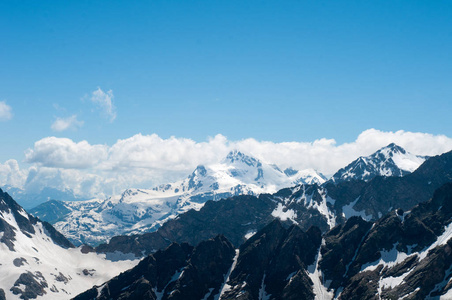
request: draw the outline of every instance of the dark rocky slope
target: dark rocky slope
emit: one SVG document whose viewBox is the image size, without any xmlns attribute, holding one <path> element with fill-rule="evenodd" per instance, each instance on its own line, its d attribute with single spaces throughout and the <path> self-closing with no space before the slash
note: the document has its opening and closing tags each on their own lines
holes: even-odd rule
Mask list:
<svg viewBox="0 0 452 300">
<path fill-rule="evenodd" d="M 158 251 L 142 260 L 136 267 L 119 275 L 100 287 L 95 287 L 76 297 L 77 300 L 90 299 L 158 299 L 202 299 L 207 295 L 207 299 L 212 299 L 215 294 L 219 293 L 224 277 L 232 263 L 235 251 L 231 243 L 222 236 L 218 236 L 213 239 L 202 242 L 195 248 L 185 243 L 181 244 L 173 243 L 167 249 Z"/>
<path fill-rule="evenodd" d="M 373 223 L 355 216 L 322 235 L 317 226 L 303 232 L 296 224 L 287 228 L 278 220 L 273 221 L 242 244 L 234 256 L 233 245 L 222 236 L 200 243 L 195 249 L 186 244 L 173 244 L 168 248 L 147 257 L 136 267 L 100 287 L 95 287 L 75 299 L 158 299 L 190 299 L 333 299 L 438 299 L 441 295 L 445 299 L 450 299 L 452 292 L 452 183 L 447 183 L 436 191 L 432 199 L 418 205 L 406 212 L 400 209 L 394 210 Z"/>
<path fill-rule="evenodd" d="M 294 225 L 286 230 L 279 221 L 275 220 L 244 243 L 240 248 L 236 266 L 230 276 L 228 283 L 231 287 L 224 292 L 221 299 L 261 299 L 264 294 L 269 295 L 276 299 L 314 299 L 311 280 L 304 270 L 315 262 L 317 250 L 321 242 L 321 231 L 316 227 L 310 228 L 307 232 L 303 232 L 298 226 Z"/>
<path fill-rule="evenodd" d="M 260 299 L 265 290 L 280 299 L 299 299 L 300 295 L 308 299 L 314 299 L 311 280 L 303 270 L 309 265 L 313 264 L 321 241 L 321 231 L 317 228 L 313 228 L 306 232 L 295 226 L 285 229 L 277 219 L 268 225 L 242 245 L 234 258 L 234 249 L 231 243 L 221 235 L 201 243 L 195 249 L 187 244 L 172 243 L 166 250 L 161 250 L 145 258 L 134 268 L 121 274 L 100 287 L 95 287 L 76 297 L 75 300 L 94 299 L 204 299 L 210 300 L 219 298 L 224 299 Z"/>
</svg>

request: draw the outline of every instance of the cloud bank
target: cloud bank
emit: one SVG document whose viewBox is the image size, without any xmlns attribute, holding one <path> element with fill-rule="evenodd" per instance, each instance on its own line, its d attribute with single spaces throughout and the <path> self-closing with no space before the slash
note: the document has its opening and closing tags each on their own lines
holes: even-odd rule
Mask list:
<svg viewBox="0 0 452 300">
<path fill-rule="evenodd" d="M 0 174 L 1 186 L 6 182 L 27 189 L 36 190 L 44 186 L 71 189 L 78 195 L 88 198 L 95 197 L 101 198 L 121 191 L 127 187 L 150 188 L 158 184 L 171 182 L 186 177 L 197 165 L 216 163 L 225 157 L 229 151 L 236 149 L 256 157 L 264 162 L 276 164 L 282 168 L 291 167 L 298 169 L 313 168 L 329 176 L 360 156 L 368 155 L 393 142 L 401 146 L 411 153 L 422 155 L 436 155 L 452 150 L 452 139 L 443 135 L 404 131 L 386 132 L 374 129 L 370 129 L 361 133 L 355 141 L 338 145 L 334 139 L 320 139 L 313 142 L 288 142 L 278 143 L 267 141 L 258 141 L 251 138 L 238 141 L 231 141 L 221 134 L 215 136 L 204 142 L 197 142 L 191 139 L 171 137 L 164 139 L 155 134 L 149 135 L 138 134 L 126 139 L 119 140 L 113 145 L 92 145 L 86 141 L 75 142 L 66 138 L 47 137 L 35 142 L 34 147 L 25 151 L 25 162 L 32 165 L 28 170 L 20 170 L 16 161 L 10 160 L 0 166 Z"/>
</svg>

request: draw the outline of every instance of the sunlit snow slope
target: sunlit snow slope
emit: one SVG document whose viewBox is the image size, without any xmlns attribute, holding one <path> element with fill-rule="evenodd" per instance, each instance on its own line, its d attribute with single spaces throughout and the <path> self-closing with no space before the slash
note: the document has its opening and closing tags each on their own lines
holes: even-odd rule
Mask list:
<svg viewBox="0 0 452 300">
<path fill-rule="evenodd" d="M 105 259 L 103 255 L 99 255 L 94 252 L 83 254 L 80 248 L 76 248 L 63 236 L 54 229 L 49 223 L 43 222 L 25 212 L 8 194 L 0 190 L 0 297 L 3 293 L 7 299 L 30 299 L 34 298 L 43 299 L 69 299 L 96 284 L 102 283 L 121 272 L 134 266 L 138 261 L 128 261 L 112 262 Z"/>
</svg>

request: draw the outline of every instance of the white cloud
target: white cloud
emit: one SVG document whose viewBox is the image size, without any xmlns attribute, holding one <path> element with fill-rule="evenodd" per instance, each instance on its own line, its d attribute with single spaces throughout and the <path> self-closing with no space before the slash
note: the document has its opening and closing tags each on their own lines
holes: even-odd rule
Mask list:
<svg viewBox="0 0 452 300">
<path fill-rule="evenodd" d="M 112 89 L 106 92 L 105 92 L 99 87 L 94 92 L 93 90 L 90 100 L 98 106 L 102 111 L 110 120 L 110 123 L 114 121 L 116 117 L 116 108 L 113 103 L 113 101 L 112 101 L 114 97 Z"/>
<path fill-rule="evenodd" d="M 144 168 L 153 169 L 169 169 L 177 171 L 185 171 L 193 168 L 200 164 L 215 162 L 225 155 L 229 152 L 228 141 L 224 136 L 220 135 L 210 139 L 206 142 L 199 143 L 187 138 L 179 138 L 171 137 L 167 139 L 161 139 L 157 134 L 147 135 L 137 134 L 127 139 L 119 140 L 109 149 L 109 159 L 105 164 L 108 168 L 113 169 Z"/>
<path fill-rule="evenodd" d="M 300 169 L 309 168 L 313 168 L 318 170 L 326 175 L 331 175 L 335 172 L 360 156 L 368 155 L 385 146 L 393 142 L 404 148 L 409 152 L 420 155 L 437 155 L 452 150 L 452 139 L 443 135 L 435 135 L 424 133 L 407 132 L 402 130 L 395 132 L 386 132 L 374 129 L 370 129 L 361 133 L 354 142 L 338 145 L 334 139 L 320 139 L 313 142 L 287 142 L 283 143 L 263 142 L 257 141 L 253 139 L 248 139 L 238 142 L 233 143 L 235 147 L 251 154 L 265 161 L 277 164 L 284 168 L 290 166 Z"/>
<path fill-rule="evenodd" d="M 5 101 L 0 101 L 0 121 L 6 121 L 11 120 L 13 116 L 12 111 L 12 110 L 11 106 L 7 105 Z"/>
<path fill-rule="evenodd" d="M 51 129 L 59 132 L 64 131 L 70 129 L 75 130 L 83 126 L 84 122 L 79 120 L 77 120 L 77 115 L 72 115 L 72 116 L 65 118 L 59 118 L 58 116 L 51 126 Z"/>
<path fill-rule="evenodd" d="M 16 187 L 20 187 L 24 185 L 28 174 L 28 170 L 21 170 L 17 161 L 13 159 L 9 159 L 3 164 L 0 163 L 0 179 L 1 185 L 8 185 Z"/>
<path fill-rule="evenodd" d="M 164 139 L 155 134 L 149 135 L 138 134 L 126 139 L 119 140 L 111 146 L 103 145 L 91 145 L 87 141 L 75 142 L 66 138 L 47 137 L 36 142 L 33 148 L 26 151 L 24 160 L 33 165 L 29 170 L 19 171 L 11 161 L 0 166 L 0 180 L 20 184 L 29 189 L 37 189 L 42 186 L 71 188 L 77 195 L 85 197 L 103 197 L 130 187 L 151 188 L 157 184 L 172 182 L 186 177 L 197 165 L 215 163 L 225 157 L 230 150 L 237 149 L 254 156 L 268 163 L 273 163 L 283 168 L 291 166 L 297 169 L 315 168 L 326 175 L 331 175 L 361 155 L 368 155 L 393 142 L 415 154 L 428 155 L 436 155 L 452 150 L 452 139 L 446 136 L 402 131 L 388 132 L 370 129 L 361 133 L 354 142 L 337 145 L 334 139 L 320 139 L 313 142 L 292 142 L 276 143 L 268 141 L 258 141 L 251 138 L 238 141 L 229 141 L 224 135 L 218 135 L 202 143 L 189 139 L 172 137 Z M 6 179 L 12 171 L 22 174 L 16 178 Z"/>
<path fill-rule="evenodd" d="M 87 141 L 83 141 L 76 143 L 67 138 L 47 137 L 35 142 L 33 149 L 26 150 L 25 155 L 25 161 L 29 163 L 35 163 L 41 166 L 47 167 L 69 169 L 81 169 L 94 167 L 98 162 L 106 159 L 107 155 L 107 146 L 101 145 L 90 145 Z"/>
</svg>

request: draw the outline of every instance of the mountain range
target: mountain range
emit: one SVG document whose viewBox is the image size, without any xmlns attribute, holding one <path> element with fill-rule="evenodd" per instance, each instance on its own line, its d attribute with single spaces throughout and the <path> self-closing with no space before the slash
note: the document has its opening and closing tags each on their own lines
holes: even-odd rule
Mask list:
<svg viewBox="0 0 452 300">
<path fill-rule="evenodd" d="M 184 198 L 180 196 L 175 203 L 188 203 L 199 208 L 178 211 L 150 232 L 116 236 L 95 248 L 85 245 L 77 248 L 50 224 L 27 213 L 8 194 L 1 192 L 0 211 L 0 265 L 2 277 L 0 281 L 0 299 L 70 298 L 87 289 L 75 299 L 298 299 L 372 299 L 377 298 L 398 299 L 450 298 L 452 260 L 450 256 L 452 208 L 452 152 L 422 160 L 422 164 L 412 173 L 378 173 L 372 178 L 350 178 L 308 183 L 292 170 L 283 171 L 238 152 L 233 152 L 217 166 L 200 166 L 183 181 L 143 191 L 172 195 L 179 192 L 197 191 Z M 239 193 L 225 199 L 213 198 L 208 201 L 207 193 L 215 187 L 215 196 L 237 178 L 242 182 L 247 178 L 261 188 L 260 192 Z M 139 190 L 126 190 L 111 207 L 139 203 L 145 194 Z M 56 223 L 63 222 L 60 217 L 74 212 L 57 200 L 45 214 Z M 288 178 L 278 182 L 291 182 L 292 187 L 280 189 L 269 187 L 284 176 Z M 394 144 L 379 150 L 386 153 L 385 158 L 394 156 L 391 151 L 402 152 Z M 87 218 L 84 228 L 86 234 L 96 229 Z M 94 199 L 86 209 L 86 213 L 100 208 Z M 136 206 L 131 215 L 123 214 L 125 221 L 136 213 Z M 380 165 L 388 164 L 389 159 L 382 159 Z M 241 191 L 248 191 L 249 183 Z"/>
<path fill-rule="evenodd" d="M 61 232 L 77 245 L 84 243 L 95 245 L 106 241 L 113 236 L 123 234 L 135 234 L 154 231 L 167 221 L 191 209 L 198 210 L 209 200 L 217 200 L 237 195 L 258 195 L 264 193 L 273 193 L 282 188 L 302 184 L 322 183 L 327 180 L 323 175 L 313 170 L 307 170 L 297 171 L 290 168 L 283 171 L 276 166 L 264 163 L 239 151 L 231 151 L 220 163 L 207 166 L 198 166 L 186 179 L 173 183 L 161 185 L 152 189 L 128 189 L 120 195 L 113 196 L 103 200 L 99 199 L 84 201 L 48 201 L 29 211 L 34 215 L 53 224 Z"/>
<path fill-rule="evenodd" d="M 452 183 L 448 183 L 437 190 L 431 200 L 420 204 L 406 212 L 400 209 L 392 211 L 375 222 L 368 222 L 359 217 L 351 217 L 343 224 L 337 226 L 322 235 L 320 229 L 314 226 L 305 231 L 295 224 L 285 228 L 277 218 L 253 235 L 236 249 L 230 241 L 222 235 L 199 243 L 196 247 L 185 244 L 172 243 L 169 247 L 148 256 L 132 269 L 99 286 L 95 287 L 74 298 L 78 300 L 99 299 L 199 299 L 215 300 L 238 299 L 242 300 L 263 299 L 452 299 Z"/>
<path fill-rule="evenodd" d="M 62 189 L 58 189 L 49 187 L 44 187 L 38 192 L 28 192 L 22 188 L 6 185 L 1 187 L 1 189 L 6 192 L 10 195 L 24 208 L 29 210 L 35 207 L 39 204 L 52 200 L 58 199 L 62 199 L 65 201 L 78 201 L 87 200 L 86 198 L 80 197 L 74 194 L 73 190 L 66 188 Z"/>
<path fill-rule="evenodd" d="M 258 195 L 266 193 L 274 193 L 280 189 L 300 185 L 304 188 L 314 184 L 321 186 L 328 181 L 323 175 L 311 169 L 299 171 L 289 168 L 283 171 L 275 165 L 270 165 L 234 149 L 220 163 L 207 166 L 200 165 L 186 179 L 173 183 L 161 185 L 152 189 L 128 189 L 121 194 L 104 199 L 98 199 L 83 201 L 48 201 L 30 210 L 32 214 L 51 223 L 75 244 L 79 245 L 84 243 L 94 245 L 108 241 L 112 236 L 137 234 L 155 231 L 167 221 L 191 209 L 198 210 L 209 200 L 217 200 L 237 195 Z M 363 180 L 367 181 L 376 176 L 403 176 L 416 168 L 428 158 L 411 154 L 395 144 L 391 144 L 366 157 L 361 157 L 336 173 L 329 182 L 335 182 L 355 180 Z M 319 213 L 329 218 L 329 227 L 333 226 L 335 222 L 324 200 L 323 204 L 311 203 L 315 209 L 315 216 Z M 280 210 L 287 211 L 281 203 Z M 305 219 L 305 215 L 299 217 Z"/>
<path fill-rule="evenodd" d="M 356 180 L 339 182 L 328 181 L 321 185 L 315 184 L 310 185 L 304 184 L 280 190 L 273 194 L 261 194 L 257 197 L 252 195 L 238 196 L 220 201 L 207 201 L 199 211 L 191 210 L 165 223 L 154 232 L 137 235 L 131 235 L 115 236 L 107 243 L 99 245 L 96 249 L 100 252 L 105 253 L 119 252 L 137 255 L 150 254 L 154 250 L 167 246 L 172 242 L 187 242 L 194 245 L 219 233 L 223 234 L 235 245 L 239 245 L 245 241 L 246 237 L 257 231 L 274 218 L 278 218 L 284 222 L 298 225 L 301 229 L 306 230 L 313 226 L 318 226 L 323 233 L 339 224 L 343 224 L 347 219 L 353 216 L 360 216 L 369 221 L 374 221 L 396 208 L 408 209 L 421 202 L 426 201 L 432 196 L 435 189 L 452 180 L 452 151 L 426 160 L 415 172 L 402 177 L 389 177 L 377 176 L 369 181 Z"/>
</svg>

